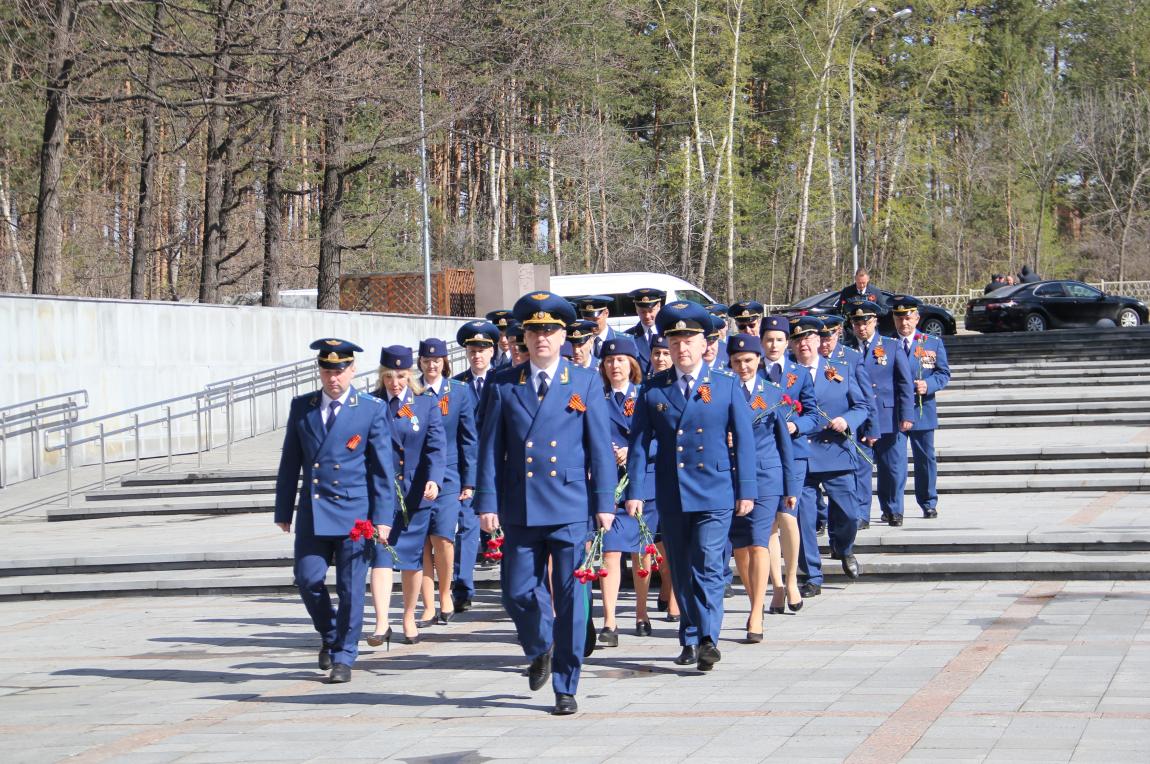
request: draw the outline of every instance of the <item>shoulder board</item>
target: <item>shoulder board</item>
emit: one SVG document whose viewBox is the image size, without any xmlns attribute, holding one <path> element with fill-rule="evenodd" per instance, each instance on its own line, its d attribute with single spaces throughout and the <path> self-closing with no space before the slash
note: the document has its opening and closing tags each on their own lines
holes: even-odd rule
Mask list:
<svg viewBox="0 0 1150 764">
<path fill-rule="evenodd" d="M 715 375 L 725 377 L 732 378 L 736 378 L 736 375 L 732 372 L 726 369 L 720 369 L 712 367 L 710 372 Z"/>
<path fill-rule="evenodd" d="M 384 402 L 380 399 L 370 393 L 364 392 L 358 394 L 361 403 L 379 405 L 380 405 Z"/>
</svg>

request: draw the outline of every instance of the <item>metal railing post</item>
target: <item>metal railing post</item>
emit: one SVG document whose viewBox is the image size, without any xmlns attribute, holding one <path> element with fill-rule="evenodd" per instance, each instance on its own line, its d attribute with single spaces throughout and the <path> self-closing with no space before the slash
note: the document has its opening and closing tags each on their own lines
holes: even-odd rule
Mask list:
<svg viewBox="0 0 1150 764">
<path fill-rule="evenodd" d="M 68 427 L 65 431 L 65 453 L 66 475 L 66 507 L 71 508 L 72 504 L 73 487 L 72 480 L 72 450 L 71 446 L 72 438 L 72 428 Z"/>
<path fill-rule="evenodd" d="M 172 423 L 171 408 L 170 405 L 165 407 L 166 430 L 167 438 L 167 459 L 168 471 L 171 472 L 173 468 L 173 440 Z"/>
<path fill-rule="evenodd" d="M 230 466 L 232 459 L 233 421 L 234 384 L 230 383 L 227 390 L 226 409 L 226 432 L 227 436 L 226 447 L 226 461 Z"/>
<path fill-rule="evenodd" d="M 7 478 L 7 413 L 0 413 L 0 487 L 6 487 L 8 483 Z"/>
<path fill-rule="evenodd" d="M 249 392 L 249 412 L 250 418 L 249 427 L 250 437 L 254 437 L 256 433 L 256 418 L 257 414 L 256 397 L 256 384 L 253 378 Z"/>
<path fill-rule="evenodd" d="M 202 436 L 202 420 L 201 399 L 199 395 L 196 396 L 196 443 L 197 467 L 202 467 L 203 459 Z"/>
<path fill-rule="evenodd" d="M 32 417 L 31 436 L 31 447 L 32 467 L 33 479 L 40 478 L 38 451 L 39 453 L 39 404 L 36 404 L 33 409 Z"/>
<path fill-rule="evenodd" d="M 106 473 L 105 428 L 104 424 L 100 422 L 98 432 L 100 447 L 100 463 L 101 471 L 100 490 L 104 490 L 106 483 Z"/>
<path fill-rule="evenodd" d="M 212 414 L 214 406 L 212 400 L 212 394 L 209 392 L 206 397 L 206 434 L 205 450 L 209 452 L 212 450 L 213 418 Z"/>
<path fill-rule="evenodd" d="M 134 450 L 135 462 L 135 473 L 139 475 L 140 469 L 140 442 L 139 419 L 138 413 L 133 415 Z"/>
</svg>

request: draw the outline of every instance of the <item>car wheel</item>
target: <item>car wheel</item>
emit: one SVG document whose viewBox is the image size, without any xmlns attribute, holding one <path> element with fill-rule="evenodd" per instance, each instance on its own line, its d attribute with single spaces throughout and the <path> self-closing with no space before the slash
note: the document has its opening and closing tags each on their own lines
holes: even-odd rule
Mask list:
<svg viewBox="0 0 1150 764">
<path fill-rule="evenodd" d="M 921 328 L 924 333 L 939 336 L 943 336 L 946 330 L 944 322 L 938 318 L 930 318 L 923 322 Z"/>
<path fill-rule="evenodd" d="M 1047 322 L 1043 315 L 1039 313 L 1031 313 L 1026 316 L 1025 323 L 1025 329 L 1029 332 L 1040 332 L 1047 330 Z"/>
<path fill-rule="evenodd" d="M 1125 308 L 1119 312 L 1117 322 L 1120 327 L 1135 327 L 1139 326 L 1141 322 L 1139 314 L 1133 308 Z"/>
</svg>

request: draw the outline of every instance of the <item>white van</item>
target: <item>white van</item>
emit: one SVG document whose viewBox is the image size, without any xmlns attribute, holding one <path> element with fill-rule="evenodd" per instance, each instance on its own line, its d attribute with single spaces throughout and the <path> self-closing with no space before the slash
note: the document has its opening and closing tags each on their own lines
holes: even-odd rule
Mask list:
<svg viewBox="0 0 1150 764">
<path fill-rule="evenodd" d="M 550 291 L 574 301 L 577 298 L 592 295 L 612 296 L 614 302 L 610 307 L 609 325 L 617 330 L 624 330 L 633 326 L 638 322 L 637 314 L 628 292 L 645 287 L 662 290 L 667 293 L 666 303 L 685 300 L 707 306 L 715 301 L 699 288 L 682 279 L 665 274 L 649 272 L 625 272 L 553 276 L 550 280 Z"/>
</svg>

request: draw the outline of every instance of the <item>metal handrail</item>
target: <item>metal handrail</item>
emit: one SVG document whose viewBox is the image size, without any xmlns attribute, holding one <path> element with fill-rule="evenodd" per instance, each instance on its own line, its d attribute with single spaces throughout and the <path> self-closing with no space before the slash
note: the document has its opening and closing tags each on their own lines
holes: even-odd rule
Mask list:
<svg viewBox="0 0 1150 764">
<path fill-rule="evenodd" d="M 25 435 L 30 435 L 33 479 L 40 476 L 40 450 L 41 434 L 46 428 L 57 424 L 57 416 L 66 422 L 76 420 L 79 411 L 87 408 L 89 404 L 88 392 L 82 389 L 52 395 L 0 407 L 0 488 L 8 485 L 7 469 L 9 440 Z"/>
</svg>

